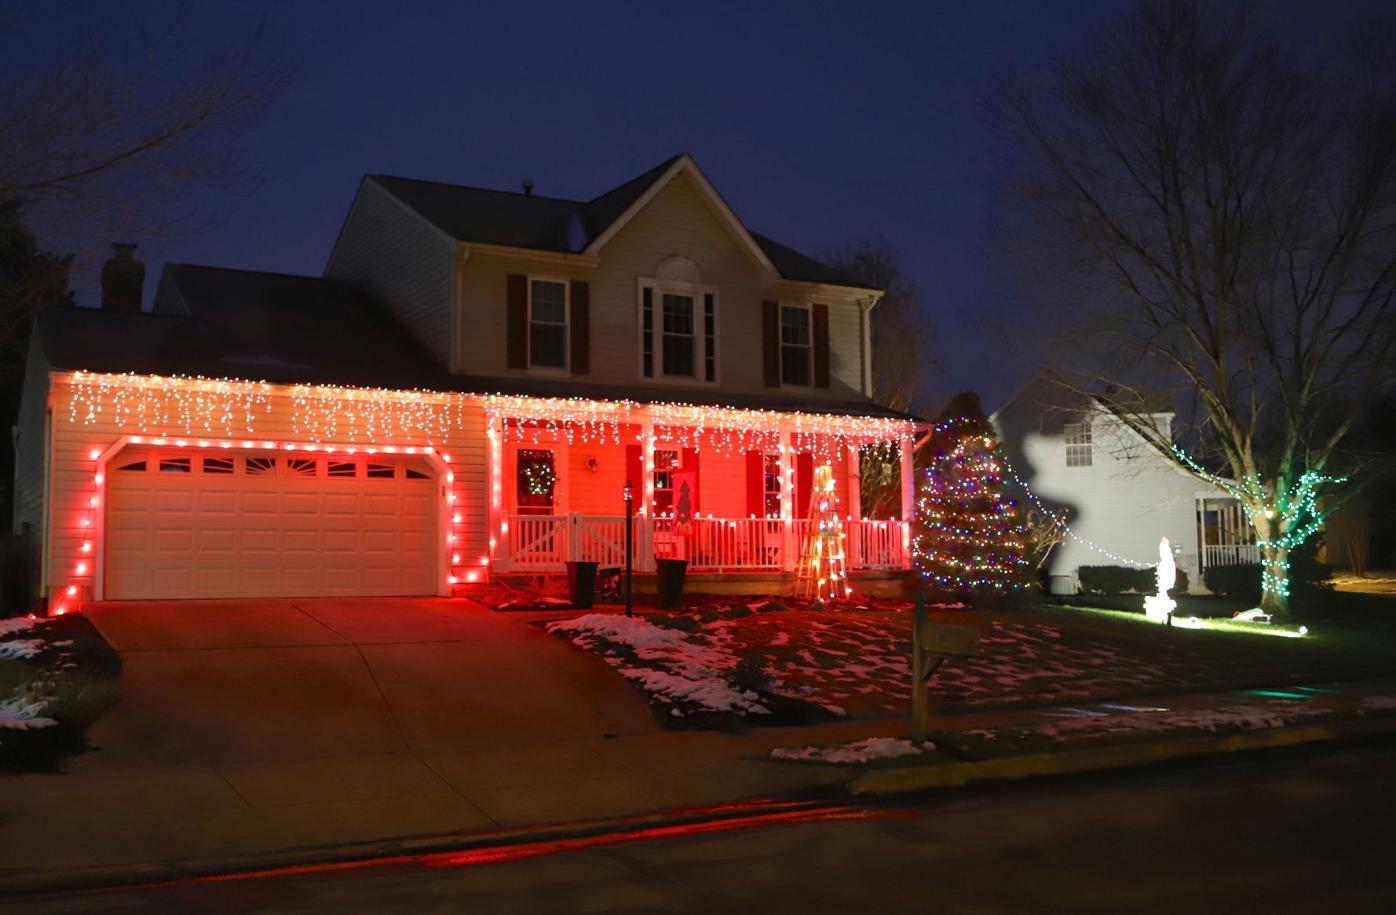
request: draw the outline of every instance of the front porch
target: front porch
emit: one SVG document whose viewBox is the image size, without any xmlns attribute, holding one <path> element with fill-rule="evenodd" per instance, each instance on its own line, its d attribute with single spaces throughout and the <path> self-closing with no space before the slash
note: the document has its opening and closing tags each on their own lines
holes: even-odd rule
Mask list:
<svg viewBox="0 0 1396 915">
<path fill-rule="evenodd" d="M 913 423 L 897 419 L 670 405 L 501 397 L 487 410 L 491 499 L 489 567 L 495 575 L 561 573 L 568 561 L 592 561 L 604 568 L 620 568 L 625 562 L 627 492 L 632 510 L 633 566 L 638 573 L 653 572 L 658 559 L 684 559 L 694 575 L 735 575 L 762 573 L 778 580 L 797 569 L 809 524 L 815 468 L 828 466 L 833 488 L 812 501 L 830 500 L 845 534 L 843 558 L 849 573 L 892 572 L 910 569 L 911 453 Z M 861 517 L 861 452 L 869 447 L 902 464 L 900 514 L 891 518 Z"/>
<path fill-rule="evenodd" d="M 1200 569 L 1204 571 L 1209 567 L 1253 563 L 1259 563 L 1260 557 L 1253 530 L 1238 499 L 1232 498 L 1198 497 L 1197 502 L 1199 557 Z"/>
<path fill-rule="evenodd" d="M 638 514 L 633 519 L 633 565 L 636 572 L 653 572 L 656 559 L 685 559 L 694 573 L 793 572 L 809 522 L 804 519 L 776 518 L 694 518 L 687 522 Z M 495 572 L 561 572 L 568 561 L 594 561 L 604 569 L 625 566 L 625 516 L 612 517 L 569 513 L 561 516 L 510 515 L 500 524 L 504 542 L 494 563 Z M 909 569 L 909 524 L 899 520 L 852 519 L 845 522 L 848 569 L 854 571 Z"/>
</svg>

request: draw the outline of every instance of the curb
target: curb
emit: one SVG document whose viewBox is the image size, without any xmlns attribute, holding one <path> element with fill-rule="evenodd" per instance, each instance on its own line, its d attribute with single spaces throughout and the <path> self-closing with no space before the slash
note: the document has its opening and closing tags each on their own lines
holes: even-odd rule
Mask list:
<svg viewBox="0 0 1396 915">
<path fill-rule="evenodd" d="M 1207 736 L 1139 744 L 1109 746 L 927 766 L 888 768 L 869 771 L 846 783 L 846 789 L 854 796 L 886 795 L 965 787 L 970 784 L 987 783 L 1076 774 L 1144 766 L 1178 760 L 1381 736 L 1396 736 L 1396 716 L 1387 718 L 1339 721 L 1326 724 L 1301 725 L 1222 736 Z"/>
<path fill-rule="evenodd" d="M 626 831 L 648 830 L 738 819 L 763 811 L 797 812 L 819 807 L 821 800 L 765 797 L 713 805 L 682 808 L 610 818 L 479 831 L 352 842 L 334 845 L 295 847 L 267 853 L 216 858 L 169 860 L 154 864 L 115 865 L 54 874 L 40 873 L 0 880 L 0 900 L 43 895 L 65 895 L 113 889 L 149 888 L 190 880 L 216 880 L 265 875 L 305 868 L 389 864 L 437 854 L 529 845 L 588 838 Z"/>
</svg>

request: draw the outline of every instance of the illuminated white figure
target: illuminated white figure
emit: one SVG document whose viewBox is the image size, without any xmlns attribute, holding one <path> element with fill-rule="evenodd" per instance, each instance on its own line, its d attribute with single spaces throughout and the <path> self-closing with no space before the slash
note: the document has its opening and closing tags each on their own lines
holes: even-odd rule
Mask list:
<svg viewBox="0 0 1396 915">
<path fill-rule="evenodd" d="M 1168 538 L 1164 536 L 1159 539 L 1159 561 L 1156 571 L 1156 593 L 1145 597 L 1144 602 L 1146 615 L 1150 620 L 1162 623 L 1173 613 L 1177 603 L 1167 594 L 1176 582 L 1176 568 Z"/>
</svg>

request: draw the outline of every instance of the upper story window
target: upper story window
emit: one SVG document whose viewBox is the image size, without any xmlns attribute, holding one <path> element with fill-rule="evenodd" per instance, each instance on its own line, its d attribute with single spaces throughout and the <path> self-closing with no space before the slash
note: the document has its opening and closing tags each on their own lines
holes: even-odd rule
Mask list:
<svg viewBox="0 0 1396 915">
<path fill-rule="evenodd" d="M 537 368 L 567 369 L 568 309 L 568 284 L 561 280 L 531 278 L 529 284 L 529 321 L 528 348 L 529 366 Z"/>
<path fill-rule="evenodd" d="M 1093 462 L 1092 430 L 1090 424 L 1077 422 L 1064 424 L 1064 437 L 1066 453 L 1066 467 L 1085 467 L 1092 466 Z"/>
<path fill-rule="evenodd" d="M 811 309 L 805 305 L 781 305 L 781 380 L 783 385 L 809 386 L 811 382 L 812 362 L 812 332 Z"/>
<path fill-rule="evenodd" d="M 643 377 L 660 378 L 670 381 L 716 382 L 718 369 L 717 336 L 717 290 L 702 284 L 696 266 L 685 258 L 675 256 L 661 265 L 656 280 L 644 279 L 640 284 L 641 373 Z"/>
</svg>

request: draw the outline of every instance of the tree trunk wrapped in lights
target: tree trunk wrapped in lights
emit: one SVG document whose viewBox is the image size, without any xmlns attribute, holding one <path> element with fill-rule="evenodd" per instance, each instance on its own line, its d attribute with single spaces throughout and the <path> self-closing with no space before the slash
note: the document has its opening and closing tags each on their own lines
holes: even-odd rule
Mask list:
<svg viewBox="0 0 1396 915">
<path fill-rule="evenodd" d="M 967 392 L 953 398 L 937 425 L 937 430 L 924 447 L 930 453 L 918 483 L 913 558 L 924 585 L 936 591 L 1007 593 L 1026 586 L 1028 569 L 1026 534 L 1022 514 L 1015 501 L 1007 496 L 1004 465 L 995 433 L 982 412 L 977 395 Z"/>
</svg>

